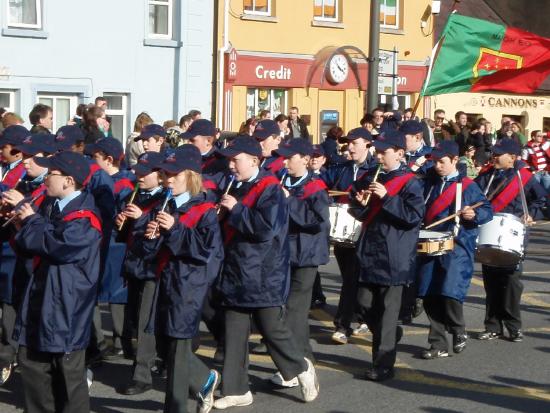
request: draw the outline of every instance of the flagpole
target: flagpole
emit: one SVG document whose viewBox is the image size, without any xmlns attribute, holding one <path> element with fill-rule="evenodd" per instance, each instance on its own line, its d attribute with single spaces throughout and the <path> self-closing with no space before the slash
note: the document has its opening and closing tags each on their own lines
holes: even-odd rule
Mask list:
<svg viewBox="0 0 550 413">
<path fill-rule="evenodd" d="M 435 51 L 433 54 L 433 58 L 431 59 L 429 68 L 423 83 L 423 85 L 413 107 L 412 117 L 415 116 L 421 101 L 424 97 L 424 91 L 432 69 L 435 62 L 438 56 L 445 37 L 444 34 L 439 40 L 435 47 L 436 47 Z M 457 12 L 457 5 L 462 0 L 454 0 L 448 19 L 453 13 Z"/>
</svg>

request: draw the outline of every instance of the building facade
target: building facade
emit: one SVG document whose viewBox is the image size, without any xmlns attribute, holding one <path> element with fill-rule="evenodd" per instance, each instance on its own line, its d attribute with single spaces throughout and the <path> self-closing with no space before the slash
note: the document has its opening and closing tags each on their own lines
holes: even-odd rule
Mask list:
<svg viewBox="0 0 550 413">
<path fill-rule="evenodd" d="M 280 113 L 287 114 L 290 107 L 297 106 L 306 122 L 314 141 L 319 141 L 327 122 L 333 122 L 347 130 L 358 126 L 365 109 L 365 90 L 371 86 L 367 84 L 367 63 L 369 36 L 370 2 L 345 0 L 224 0 L 218 4 L 218 55 L 217 124 L 227 130 L 237 130 L 242 122 L 264 109 L 270 110 L 273 117 Z M 430 13 L 431 1 L 382 0 L 380 19 L 381 25 L 380 48 L 391 51 L 397 49 L 397 94 L 400 110 L 413 105 L 424 80 L 433 43 L 432 28 L 426 22 Z M 391 93 L 381 84 L 379 90 L 379 101 L 386 104 L 392 101 Z M 417 113 L 423 115 L 423 106 Z"/>
<path fill-rule="evenodd" d="M 176 120 L 191 109 L 200 109 L 205 117 L 211 117 L 214 28 L 214 0 L 132 0 L 77 2 L 69 0 L 0 0 L 0 106 L 17 113 L 28 123 L 27 115 L 35 103 L 42 102 L 51 105 L 54 111 L 54 129 L 66 123 L 74 115 L 77 104 L 92 102 L 96 96 L 106 96 L 109 104 L 107 114 L 112 117 L 113 135 L 123 141 L 132 130 L 134 119 L 142 111 L 147 111 L 158 124 L 170 119 Z"/>
</svg>

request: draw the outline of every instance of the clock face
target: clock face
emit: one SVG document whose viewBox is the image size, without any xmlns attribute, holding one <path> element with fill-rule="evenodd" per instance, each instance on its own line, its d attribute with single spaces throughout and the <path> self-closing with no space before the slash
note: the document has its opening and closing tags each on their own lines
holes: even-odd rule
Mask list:
<svg viewBox="0 0 550 413">
<path fill-rule="evenodd" d="M 345 56 L 341 54 L 337 54 L 332 57 L 330 61 L 327 75 L 330 82 L 337 84 L 345 81 L 349 73 L 349 65 L 347 60 Z"/>
</svg>

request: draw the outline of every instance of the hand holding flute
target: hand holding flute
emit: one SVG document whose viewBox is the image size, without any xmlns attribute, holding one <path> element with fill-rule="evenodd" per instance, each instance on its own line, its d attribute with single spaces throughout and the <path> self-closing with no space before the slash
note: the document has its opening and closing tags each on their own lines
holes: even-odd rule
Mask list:
<svg viewBox="0 0 550 413">
<path fill-rule="evenodd" d="M 144 236 L 149 239 L 154 239 L 160 236 L 160 227 L 166 228 L 169 219 L 166 216 L 165 210 L 169 201 L 172 197 L 172 190 L 167 188 L 166 196 L 161 208 L 155 220 L 151 221 L 147 226 Z M 172 220 L 172 226 L 173 224 L 173 217 L 169 216 Z"/>
<path fill-rule="evenodd" d="M 118 217 L 117 215 L 117 227 L 118 231 L 121 231 L 127 217 L 134 218 L 135 214 L 135 211 L 131 208 L 133 205 L 134 200 L 139 190 L 139 183 L 136 183 L 136 184 L 128 202 L 125 209 L 121 215 L 120 213 Z M 125 213 L 127 212 L 126 209 L 130 213 Z"/>
<path fill-rule="evenodd" d="M 368 204 L 373 193 L 374 194 L 381 199 L 387 194 L 387 190 L 383 184 L 377 182 L 382 166 L 383 165 L 379 164 L 376 171 L 372 181 L 369 186 L 367 190 L 359 191 L 356 195 L 356 199 L 362 206 L 366 207 Z"/>
<path fill-rule="evenodd" d="M 231 175 L 230 181 L 222 197 L 222 199 L 228 196 L 230 190 L 235 180 L 235 176 L 233 175 Z M 217 205 L 216 210 L 217 214 L 219 215 L 221 211 L 222 204 L 221 203 Z"/>
</svg>

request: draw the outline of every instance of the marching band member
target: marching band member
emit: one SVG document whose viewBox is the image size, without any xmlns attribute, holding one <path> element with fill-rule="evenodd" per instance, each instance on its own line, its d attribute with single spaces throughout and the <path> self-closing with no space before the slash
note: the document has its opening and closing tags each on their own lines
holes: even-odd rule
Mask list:
<svg viewBox="0 0 550 413">
<path fill-rule="evenodd" d="M 17 265 L 21 258 L 21 254 L 16 254 L 15 266 L 7 266 L 8 254 L 3 250 L 2 275 L 0 289 L 2 293 L 2 339 L 0 343 L 0 366 L 1 370 L 0 385 L 5 383 L 10 377 L 14 363 L 18 344 L 12 339 L 16 313 L 20 300 L 20 296 L 32 271 L 32 259 L 30 271 L 26 271 L 24 266 Z M 44 191 L 44 179 L 48 170 L 37 165 L 33 160 L 33 156 L 44 156 L 56 151 L 53 145 L 53 135 L 46 134 L 30 135 L 20 144 L 13 148 L 23 155 L 22 163 L 26 173 L 15 188 L 2 193 L 2 200 L 5 205 L 14 208 L 27 197 L 34 198 Z M 14 245 L 13 241 L 14 233 L 12 225 L 0 229 L 0 235 L 3 239 L 10 240 L 9 244 Z"/>
<path fill-rule="evenodd" d="M 228 170 L 227 159 L 220 154 L 218 150 L 214 145 L 217 133 L 216 128 L 210 120 L 204 119 L 198 119 L 193 122 L 185 132 L 180 135 L 181 138 L 189 140 L 189 142 L 198 148 L 201 153 L 202 161 L 201 169 L 203 175 L 213 177 L 221 173 L 223 174 Z"/>
<path fill-rule="evenodd" d="M 359 266 L 359 278 L 358 301 L 363 310 L 366 322 L 373 335 L 373 367 L 367 371 L 366 380 L 380 381 L 393 377 L 393 368 L 396 357 L 396 344 L 402 334 L 401 328 L 396 328 L 400 309 L 403 286 L 413 283 L 418 234 L 424 213 L 424 204 L 422 196 L 422 184 L 402 162 L 406 146 L 404 133 L 397 131 L 389 131 L 379 135 L 374 144 L 378 161 L 379 181 L 373 178 L 378 178 L 378 173 L 371 174 L 358 180 L 354 185 L 353 207 L 349 212 L 363 222 L 363 227 L 356 249 Z"/>
<path fill-rule="evenodd" d="M 433 231 L 452 233 L 454 237 L 454 249 L 448 253 L 437 256 L 419 255 L 417 263 L 417 281 L 419 290 L 418 295 L 423 298 L 424 308 L 431 324 L 428 339 L 430 348 L 422 352 L 421 356 L 425 359 L 448 357 L 448 344 L 446 332 L 451 332 L 453 339 L 453 352 L 460 353 L 465 349 L 467 338 L 463 310 L 463 302 L 467 294 L 473 273 L 474 256 L 479 226 L 493 219 L 491 206 L 476 183 L 457 171 L 459 148 L 455 141 L 442 141 L 436 145 L 430 156 L 435 166 L 428 170 L 425 181 L 424 196 L 426 204 L 425 224 L 429 225 L 460 210 L 460 217 L 454 220 L 449 220 L 434 227 Z M 471 206 L 480 202 L 483 203 L 474 210 Z M 461 195 L 456 193 L 461 189 Z"/>
<path fill-rule="evenodd" d="M 187 402 L 189 387 L 198 394 L 201 412 L 208 412 L 212 408 L 214 392 L 219 383 L 219 374 L 205 365 L 191 351 L 192 339 L 198 332 L 203 302 L 208 289 L 207 264 L 214 253 L 223 246 L 214 203 L 207 202 L 201 178 L 201 155 L 197 148 L 187 143 L 167 155 L 160 167 L 167 196 L 162 206 L 155 207 L 134 224 L 132 251 L 150 262 L 159 280 L 147 330 L 155 333 L 158 340 L 163 341 L 167 350 L 166 359 L 168 374 L 164 412 L 187 412 Z"/>
<path fill-rule="evenodd" d="M 85 352 L 90 336 L 93 311 L 96 298 L 100 264 L 101 222 L 92 196 L 81 190 L 89 173 L 89 164 L 83 156 L 75 153 L 64 152 L 49 158 L 38 157 L 34 159 L 37 164 L 49 170 L 46 180 L 47 194 L 57 199 L 48 217 L 37 214 L 28 202 L 19 207 L 20 228 L 16 236 L 16 244 L 23 252 L 34 255 L 34 271 L 26 287 L 18 313 L 14 335 L 19 344 L 18 356 L 25 395 L 26 412 L 60 411 L 77 413 L 89 411 L 89 398 L 85 370 Z"/>
<path fill-rule="evenodd" d="M 273 151 L 277 150 L 282 140 L 278 123 L 270 119 L 265 119 L 259 122 L 258 122 L 252 135 L 260 144 L 262 151 L 262 157 L 263 159 L 260 166 L 262 170 L 269 171 L 279 178 L 282 178 L 285 173 L 284 162 L 284 158 L 273 154 Z"/>
<path fill-rule="evenodd" d="M 492 198 L 491 203 L 494 213 L 509 213 L 523 219 L 528 225 L 541 216 L 541 210 L 545 203 L 546 192 L 535 179 L 527 167 L 519 158 L 521 154 L 521 149 L 518 143 L 509 138 L 502 138 L 492 146 L 493 166 L 481 172 L 475 180 L 486 194 L 492 192 L 505 182 L 505 186 Z M 524 265 L 520 262 L 517 266 L 509 267 L 503 267 L 496 265 L 482 265 L 483 278 L 486 297 L 485 331 L 478 335 L 479 340 L 491 340 L 503 336 L 503 326 L 508 330 L 510 340 L 514 342 L 521 342 L 523 338 L 520 308 L 521 295 L 523 290 L 523 285 L 520 279 Z M 527 203 L 527 217 L 523 208 L 517 174 L 519 170 Z"/>
<path fill-rule="evenodd" d="M 101 280 L 98 299 L 99 302 L 108 302 L 113 323 L 113 347 L 110 354 L 104 356 L 109 359 L 121 357 L 130 358 L 134 357 L 131 342 L 131 332 L 124 330 L 124 312 L 127 301 L 127 289 L 124 284 L 121 272 L 125 251 L 125 244 L 116 241 L 116 231 L 112 231 L 106 261 L 105 271 Z M 100 168 L 110 176 L 114 183 L 115 213 L 119 213 L 125 199 L 133 192 L 136 178 L 131 171 L 121 169 L 120 165 L 125 156 L 121 141 L 108 137 L 100 139 L 94 143 L 86 145 L 85 152 L 89 153 Z"/>
<path fill-rule="evenodd" d="M 329 254 L 328 233 L 330 228 L 329 207 L 329 199 L 325 183 L 312 172 L 308 172 L 308 167 L 313 149 L 311 143 L 305 139 L 292 139 L 286 144 L 281 145 L 275 153 L 285 158 L 285 166 L 289 174 L 283 181 L 283 190 L 289 206 L 289 227 L 290 261 L 291 270 L 290 291 L 287 303 L 287 324 L 298 345 L 303 351 L 309 360 L 314 360 L 313 353 L 309 340 L 309 310 L 311 305 L 312 291 L 317 274 L 318 266 L 329 263 Z M 293 378 L 290 382 L 284 380 L 278 371 L 271 379 L 273 383 L 286 387 L 294 387 L 299 385 L 297 378 Z"/>
<path fill-rule="evenodd" d="M 342 283 L 337 311 L 334 320 L 335 330 L 331 337 L 333 341 L 340 344 L 346 344 L 350 335 L 366 335 L 369 328 L 361 321 L 359 328 L 352 330 L 351 324 L 357 312 L 357 296 L 358 270 L 355 246 L 350 244 L 336 243 L 334 247 L 334 252 L 342 278 Z M 346 137 L 340 139 L 347 142 L 350 154 L 351 160 L 341 164 L 330 166 L 325 173 L 321 175 L 329 189 L 347 192 L 351 190 L 352 183 L 365 175 L 371 169 L 373 157 L 369 150 L 372 136 L 365 128 L 356 128 L 349 131 Z M 335 200 L 339 203 L 349 203 L 349 196 L 341 196 Z"/>
<path fill-rule="evenodd" d="M 132 169 L 137 178 L 137 186 L 132 194 L 123 201 L 124 206 L 115 221 L 118 232 L 118 237 L 129 245 L 126 252 L 123 272 L 128 290 L 128 299 L 124 319 L 125 326 L 124 330 L 130 331 L 137 330 L 137 346 L 134 359 L 132 377 L 128 384 L 121 389 L 121 393 L 128 395 L 136 395 L 152 389 L 152 380 L 151 371 L 157 354 L 155 336 L 144 332 L 148 321 L 156 285 L 155 270 L 143 259 L 141 254 L 135 254 L 130 247 L 134 240 L 131 235 L 134 222 L 155 205 L 159 203 L 164 196 L 159 173 L 156 169 L 164 160 L 164 156 L 157 152 L 148 151 L 140 155 Z"/>
<path fill-rule="evenodd" d="M 215 401 L 214 407 L 218 409 L 250 405 L 253 401 L 252 394 L 249 389 L 248 368 L 248 345 L 251 316 L 261 333 L 271 356 L 282 377 L 288 381 L 297 376 L 305 402 L 311 402 L 318 396 L 319 388 L 313 363 L 306 358 L 302 347 L 297 343 L 288 326 L 284 314 L 284 305 L 288 296 L 290 280 L 290 270 L 288 238 L 288 204 L 278 179 L 269 172 L 260 170 L 261 146 L 256 140 L 248 137 L 238 137 L 222 152 L 229 160 L 230 167 L 238 183 L 221 199 L 221 205 L 226 216 L 224 223 L 224 238 L 226 256 L 218 287 L 222 295 L 222 303 L 225 308 L 225 322 L 226 330 L 222 393 L 224 397 Z"/>
</svg>

